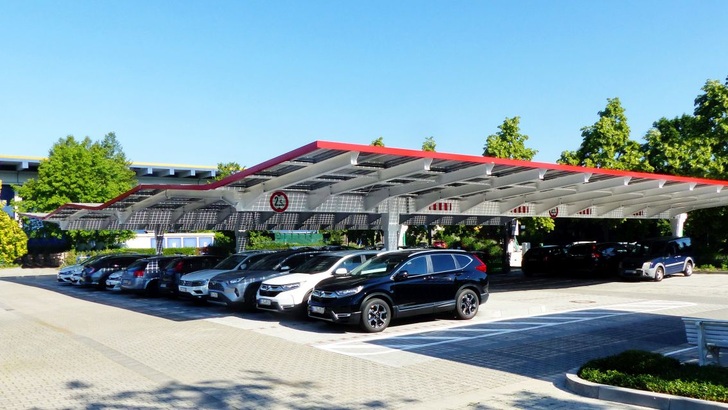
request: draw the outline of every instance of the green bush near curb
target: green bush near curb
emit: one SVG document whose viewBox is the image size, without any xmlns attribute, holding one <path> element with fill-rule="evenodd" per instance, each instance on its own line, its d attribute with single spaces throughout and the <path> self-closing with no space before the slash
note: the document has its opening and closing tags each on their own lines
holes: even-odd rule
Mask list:
<svg viewBox="0 0 728 410">
<path fill-rule="evenodd" d="M 650 352 L 635 350 L 629 350 L 619 354 L 590 361 L 580 368 L 577 374 L 583 379 L 596 383 L 705 400 L 728 403 L 728 368 L 713 365 L 707 366 L 700 366 L 690 363 L 682 364 L 679 360 Z"/>
</svg>

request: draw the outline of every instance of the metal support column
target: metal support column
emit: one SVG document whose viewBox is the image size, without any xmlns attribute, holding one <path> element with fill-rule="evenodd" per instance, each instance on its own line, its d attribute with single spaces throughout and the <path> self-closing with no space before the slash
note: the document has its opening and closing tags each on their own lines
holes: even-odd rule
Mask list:
<svg viewBox="0 0 728 410">
<path fill-rule="evenodd" d="M 155 227 L 154 233 L 155 235 L 156 254 L 158 255 L 162 255 L 164 247 L 164 237 L 165 229 L 161 227 Z"/>
<path fill-rule="evenodd" d="M 245 251 L 248 244 L 249 238 L 249 234 L 247 230 L 237 230 L 235 235 L 236 241 L 236 252 L 240 253 L 241 252 Z"/>
<path fill-rule="evenodd" d="M 399 221 L 400 217 L 398 205 L 399 198 L 395 197 L 386 199 L 387 210 L 382 216 L 384 235 L 384 244 L 385 250 L 397 250 L 401 236 L 400 231 L 401 226 Z"/>
<path fill-rule="evenodd" d="M 683 237 L 683 231 L 684 225 L 687 219 L 687 213 L 682 213 L 677 215 L 670 220 L 672 235 L 678 237 Z"/>
</svg>

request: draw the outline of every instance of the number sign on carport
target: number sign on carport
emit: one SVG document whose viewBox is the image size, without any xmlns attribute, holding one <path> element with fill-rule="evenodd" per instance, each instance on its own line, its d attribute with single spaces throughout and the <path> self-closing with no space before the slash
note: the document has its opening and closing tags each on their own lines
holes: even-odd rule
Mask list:
<svg viewBox="0 0 728 410">
<path fill-rule="evenodd" d="M 236 231 L 257 230 L 379 229 L 386 231 L 385 245 L 389 250 L 396 247 L 398 234 L 405 225 L 502 225 L 515 217 L 538 216 L 565 218 L 657 218 L 681 221 L 681 215 L 694 210 L 728 205 L 728 191 L 722 192 L 728 181 L 713 180 L 552 164 L 486 157 L 320 141 L 319 140 L 208 185 L 140 185 L 103 204 L 67 204 L 48 214 L 33 216 L 58 224 L 64 229 L 142 229 L 159 231 L 228 230 Z"/>
</svg>

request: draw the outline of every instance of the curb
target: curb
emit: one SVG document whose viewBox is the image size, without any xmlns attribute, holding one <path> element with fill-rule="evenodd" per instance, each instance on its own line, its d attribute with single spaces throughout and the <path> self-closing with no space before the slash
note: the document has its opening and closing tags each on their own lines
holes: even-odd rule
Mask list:
<svg viewBox="0 0 728 410">
<path fill-rule="evenodd" d="M 575 368 L 566 373 L 566 385 L 569 390 L 581 396 L 626 404 L 665 410 L 707 410 L 728 409 L 728 404 L 660 393 L 651 392 L 594 383 L 580 378 L 577 374 L 579 368 Z"/>
</svg>

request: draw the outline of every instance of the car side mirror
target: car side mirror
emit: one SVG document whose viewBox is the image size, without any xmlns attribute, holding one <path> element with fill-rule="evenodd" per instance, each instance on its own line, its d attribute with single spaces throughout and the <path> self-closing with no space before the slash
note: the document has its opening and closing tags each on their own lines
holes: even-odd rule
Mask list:
<svg viewBox="0 0 728 410">
<path fill-rule="evenodd" d="M 335 275 L 341 275 L 349 273 L 347 269 L 343 267 L 338 267 L 334 272 Z"/>
<path fill-rule="evenodd" d="M 394 275 L 394 280 L 396 281 L 400 281 L 408 279 L 409 275 L 407 271 L 400 271 Z"/>
<path fill-rule="evenodd" d="M 238 270 L 243 270 L 247 268 L 247 264 L 241 264 L 238 268 Z"/>
</svg>

